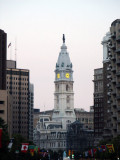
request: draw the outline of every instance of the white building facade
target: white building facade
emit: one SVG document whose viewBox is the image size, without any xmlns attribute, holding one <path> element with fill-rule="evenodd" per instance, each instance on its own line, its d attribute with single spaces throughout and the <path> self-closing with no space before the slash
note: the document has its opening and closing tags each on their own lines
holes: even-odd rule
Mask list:
<svg viewBox="0 0 120 160">
<path fill-rule="evenodd" d="M 37 124 L 36 129 L 34 132 L 34 143 L 40 147 L 45 149 L 48 150 L 50 149 L 56 151 L 61 150 L 65 150 L 66 148 L 66 141 L 67 125 L 74 122 L 76 119 L 75 113 L 74 110 L 74 103 L 73 80 L 73 75 L 72 64 L 70 60 L 69 54 L 67 51 L 67 47 L 65 44 L 65 38 L 63 34 L 63 43 L 61 47 L 61 51 L 60 51 L 56 65 L 55 72 L 55 79 L 54 84 L 55 82 L 54 102 L 54 109 L 51 122 L 49 115 L 40 115 L 40 118 Z"/>
<path fill-rule="evenodd" d="M 56 121 L 61 121 L 63 129 L 66 129 L 67 124 L 71 123 L 75 121 L 74 104 L 74 100 L 73 83 L 73 75 L 72 64 L 69 57 L 69 53 L 67 51 L 67 47 L 65 44 L 65 39 L 63 34 L 63 44 L 61 47 L 61 51 L 59 54 L 58 60 L 56 64 L 55 75 L 55 84 L 54 101 L 54 110 L 52 119 Z"/>
</svg>

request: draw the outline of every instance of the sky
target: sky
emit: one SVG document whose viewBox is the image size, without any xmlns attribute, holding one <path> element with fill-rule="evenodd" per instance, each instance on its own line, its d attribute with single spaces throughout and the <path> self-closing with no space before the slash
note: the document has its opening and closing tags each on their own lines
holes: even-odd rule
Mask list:
<svg viewBox="0 0 120 160">
<path fill-rule="evenodd" d="M 73 66 L 74 74 L 73 72 L 74 84 L 74 108 L 83 108 L 89 112 L 89 107 L 93 105 L 93 96 L 94 88 L 92 80 L 94 79 L 94 69 L 102 67 L 103 55 L 103 50 L 101 42 L 106 33 L 109 31 L 111 23 L 115 20 L 120 18 L 120 0 L 0 0 L 0 29 L 4 30 L 7 34 L 7 41 L 8 45 L 11 41 L 11 47 L 7 49 L 7 59 L 17 60 L 17 68 L 28 69 L 30 70 L 30 82 L 34 84 L 34 108 L 39 108 L 41 111 L 55 108 L 54 107 L 54 92 L 55 88 L 54 85 L 55 75 L 54 71 L 62 43 L 62 35 L 65 34 L 67 48 Z M 15 54 L 15 49 L 16 51 L 16 57 Z"/>
</svg>

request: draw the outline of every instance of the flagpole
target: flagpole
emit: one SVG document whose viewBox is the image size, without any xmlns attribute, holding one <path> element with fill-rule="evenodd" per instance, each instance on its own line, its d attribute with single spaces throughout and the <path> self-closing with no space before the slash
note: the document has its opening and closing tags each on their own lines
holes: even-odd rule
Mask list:
<svg viewBox="0 0 120 160">
<path fill-rule="evenodd" d="M 12 44 L 10 47 L 10 60 L 12 60 Z"/>
<path fill-rule="evenodd" d="M 10 54 L 10 61 L 12 58 L 12 53 L 11 42 L 8 44 L 8 50 L 10 48 L 9 52 Z"/>
<path fill-rule="evenodd" d="M 15 39 L 15 56 L 16 66 L 17 64 L 17 36 Z"/>
</svg>

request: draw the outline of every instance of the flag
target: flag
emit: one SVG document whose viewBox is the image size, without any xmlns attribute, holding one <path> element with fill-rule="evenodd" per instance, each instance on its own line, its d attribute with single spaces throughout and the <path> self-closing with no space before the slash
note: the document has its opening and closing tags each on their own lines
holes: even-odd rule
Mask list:
<svg viewBox="0 0 120 160">
<path fill-rule="evenodd" d="M 11 149 L 13 144 L 14 138 L 11 138 L 8 146 L 8 149 Z"/>
<path fill-rule="evenodd" d="M 38 152 L 40 155 L 40 148 L 38 148 Z"/>
<path fill-rule="evenodd" d="M 27 152 L 29 143 L 22 143 L 22 145 L 21 152 L 27 153 L 25 152 Z"/>
<path fill-rule="evenodd" d="M 0 128 L 0 148 L 2 148 L 2 128 Z"/>
<path fill-rule="evenodd" d="M 115 152 L 114 149 L 114 148 L 113 144 L 106 144 L 107 147 L 109 151 L 109 153 L 111 153 Z"/>
<path fill-rule="evenodd" d="M 43 157 L 44 157 L 48 154 L 46 152 L 43 152 Z"/>
<path fill-rule="evenodd" d="M 95 147 L 93 150 L 93 154 L 95 155 L 97 150 Z"/>
<path fill-rule="evenodd" d="M 88 157 L 88 151 L 85 151 L 85 157 Z"/>
<path fill-rule="evenodd" d="M 91 148 L 88 152 L 91 157 L 93 157 L 93 150 Z"/>
<path fill-rule="evenodd" d="M 38 149 L 37 145 L 34 149 L 34 150 L 37 154 L 38 151 Z"/>
<path fill-rule="evenodd" d="M 102 151 L 105 152 L 106 150 L 106 145 L 101 145 Z"/>
<path fill-rule="evenodd" d="M 30 154 L 33 156 L 34 156 L 34 147 L 36 146 L 32 145 L 29 145 Z"/>
<path fill-rule="evenodd" d="M 8 48 L 11 46 L 11 43 L 9 43 Z"/>
<path fill-rule="evenodd" d="M 98 146 L 97 148 L 99 152 L 103 152 L 103 150 L 101 146 Z"/>
</svg>

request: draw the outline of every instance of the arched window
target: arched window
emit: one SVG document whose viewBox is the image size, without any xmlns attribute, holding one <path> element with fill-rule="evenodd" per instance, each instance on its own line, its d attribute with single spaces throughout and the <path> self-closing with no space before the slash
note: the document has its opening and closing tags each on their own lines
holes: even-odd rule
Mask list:
<svg viewBox="0 0 120 160">
<path fill-rule="evenodd" d="M 66 85 L 66 91 L 69 91 L 69 87 L 70 86 Z"/>
</svg>

